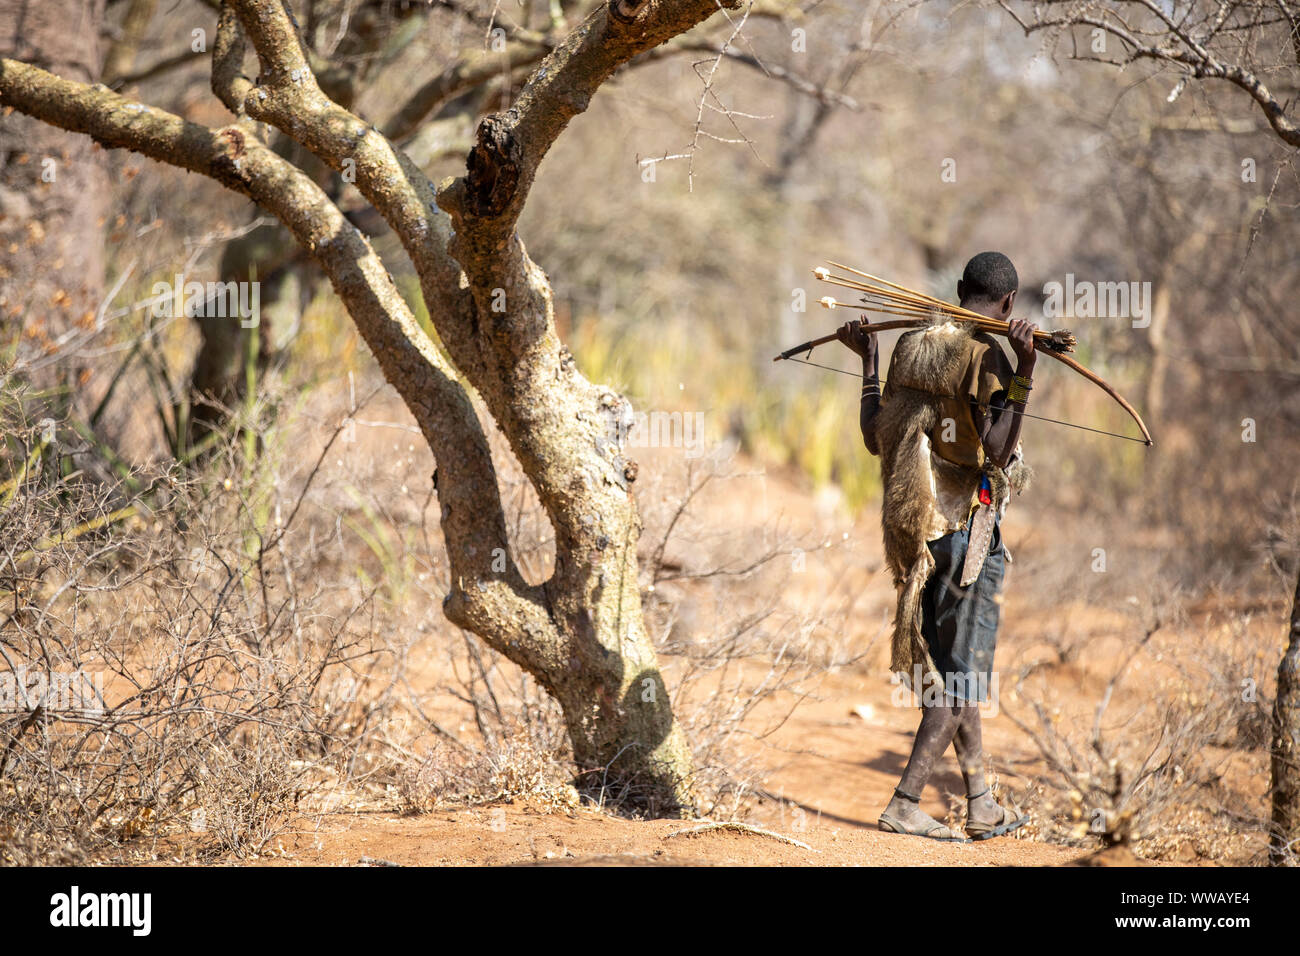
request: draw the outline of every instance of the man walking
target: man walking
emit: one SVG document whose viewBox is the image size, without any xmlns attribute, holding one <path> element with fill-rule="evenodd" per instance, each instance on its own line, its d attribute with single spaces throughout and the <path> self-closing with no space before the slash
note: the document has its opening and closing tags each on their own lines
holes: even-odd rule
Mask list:
<svg viewBox="0 0 1300 956">
<path fill-rule="evenodd" d="M 998 527 L 1012 492 L 1021 490 L 1029 480 L 1019 443 L 1035 363 L 1034 326 L 1025 320 L 1010 320 L 1009 337 L 1016 362 L 1014 369 L 995 339 L 965 323 L 937 319 L 933 325 L 903 335 L 896 344 L 883 390 L 878 373 L 878 346 L 869 322 L 855 321 L 842 326 L 837 336 L 864 361 L 860 424 L 866 449 L 881 459 L 884 492 L 882 512 L 885 552 L 899 592 L 890 665 L 922 699 L 922 716 L 908 763 L 891 801 L 878 820 L 881 830 L 947 840 L 964 839 L 919 809 L 920 795 L 950 743 L 954 746 L 967 791 L 967 835 L 978 840 L 1004 834 L 1027 821 L 994 800 L 985 776 L 979 703 L 988 699 L 999 616 L 999 597 L 1007 556 Z M 984 252 L 970 259 L 957 286 L 961 307 L 1008 321 L 1018 289 L 1018 277 L 1010 259 L 998 252 Z"/>
</svg>

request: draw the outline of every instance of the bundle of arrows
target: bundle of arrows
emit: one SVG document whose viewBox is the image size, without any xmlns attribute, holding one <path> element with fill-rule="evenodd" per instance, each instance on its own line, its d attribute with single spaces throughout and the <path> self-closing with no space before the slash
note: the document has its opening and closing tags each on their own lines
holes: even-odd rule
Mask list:
<svg viewBox="0 0 1300 956">
<path fill-rule="evenodd" d="M 830 268 L 820 267 L 812 271 L 819 280 L 860 293 L 858 302 L 840 301 L 829 295 L 819 300 L 825 309 L 849 308 L 898 318 L 868 324 L 871 332 L 926 326 L 940 319 L 970 324 L 983 331 L 1004 336 L 1009 334 L 1010 322 L 989 317 L 836 262 L 827 260 Z M 1035 330 L 1034 335 L 1037 350 L 1072 369 L 1110 395 L 1133 419 L 1142 433 L 1141 439 L 1067 422 L 1058 423 L 1144 443 L 1149 446 L 1153 444 L 1152 436 L 1135 408 L 1103 379 L 1065 354 L 1074 350 L 1076 339 L 1072 332 L 1062 329 L 1053 331 Z M 793 359 L 797 356 L 810 354 L 814 347 L 838 340 L 838 332 L 832 333 L 788 349 L 774 357 L 773 361 Z"/>
<path fill-rule="evenodd" d="M 1009 330 L 1009 322 L 986 316 L 833 261 L 828 261 L 832 268 L 852 275 L 839 275 L 824 267 L 814 268 L 813 273 L 819 280 L 861 293 L 858 302 L 841 301 L 829 296 L 820 299 L 821 306 L 830 309 L 845 308 L 903 317 L 883 322 L 872 322 L 870 326 L 873 331 L 920 327 L 941 319 L 970 323 L 980 330 L 1005 336 Z M 1071 331 L 1063 329 L 1052 331 L 1036 330 L 1034 334 L 1038 347 L 1057 353 L 1073 351 L 1077 340 Z M 837 335 L 833 333 L 781 353 L 774 361 L 786 359 L 836 339 Z"/>
</svg>

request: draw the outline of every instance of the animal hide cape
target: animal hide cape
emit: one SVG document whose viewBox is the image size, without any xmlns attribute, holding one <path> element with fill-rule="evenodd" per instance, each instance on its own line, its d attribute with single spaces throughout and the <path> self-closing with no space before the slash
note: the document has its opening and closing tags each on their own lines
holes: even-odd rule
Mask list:
<svg viewBox="0 0 1300 956">
<path fill-rule="evenodd" d="M 995 502 L 1005 501 L 1011 489 L 1018 491 L 1028 482 L 1028 468 L 1012 466 L 1011 475 L 987 461 L 968 406 L 971 399 L 987 405 L 995 391 L 1008 387 L 1011 371 L 1004 354 L 990 336 L 975 333 L 970 326 L 938 321 L 933 325 L 904 335 L 896 343 L 876 424 L 883 487 L 882 520 L 884 553 L 898 592 L 889 666 L 910 686 L 918 664 L 923 675 L 939 674 L 922 635 L 921 600 L 935 564 L 927 543 L 950 530 L 950 524 L 937 505 L 938 485 L 959 489 L 967 503 L 974 499 L 982 475 L 989 475 Z"/>
</svg>

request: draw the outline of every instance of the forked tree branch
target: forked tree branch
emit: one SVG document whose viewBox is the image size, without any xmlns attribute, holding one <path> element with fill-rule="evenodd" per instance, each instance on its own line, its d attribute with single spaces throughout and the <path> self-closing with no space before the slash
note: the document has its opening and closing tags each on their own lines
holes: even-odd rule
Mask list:
<svg viewBox="0 0 1300 956">
<path fill-rule="evenodd" d="M 460 266 L 449 256 L 450 222 L 437 206 L 433 186 L 415 162 L 367 122 L 333 101 L 319 87 L 289 13 L 281 0 L 228 0 L 228 6 L 237 12 L 263 66 L 257 84 L 243 90 L 243 109 L 250 117 L 271 124 L 318 156 L 330 167 L 355 179 L 356 187 L 392 227 L 415 266 L 430 315 L 455 365 L 473 378 L 483 364 L 478 352 L 473 300 L 460 287 Z"/>
<path fill-rule="evenodd" d="M 485 118 L 479 128 L 477 145 L 469 158 L 467 174 L 440 191 L 439 204 L 453 215 L 458 240 L 482 256 L 502 247 L 509 239 L 540 164 L 570 120 L 585 111 L 594 93 L 615 71 L 635 57 L 693 28 L 720 10 L 740 6 L 740 0 L 611 0 L 597 9 L 540 63 L 511 109 Z"/>
<path fill-rule="evenodd" d="M 0 58 L 0 104 L 61 128 L 86 134 L 106 148 L 122 148 L 212 179 L 249 198 L 277 217 L 322 267 L 389 380 L 406 401 L 446 478 L 439 490 L 452 574 L 475 585 L 458 590 L 447 614 L 463 626 L 506 619 L 526 625 L 506 653 L 527 668 L 547 666 L 548 643 L 528 636 L 544 632 L 547 622 L 541 590 L 525 584 L 512 561 L 503 573 L 491 567 L 500 554 L 508 555 L 507 532 L 487 443 L 469 398 L 454 371 L 411 314 L 384 265 L 362 234 L 347 221 L 318 185 L 260 141 L 252 124 L 241 122 L 216 130 L 125 98 L 105 88 L 70 81 L 20 61 Z M 241 86 L 239 78 L 228 78 L 232 90 Z"/>
</svg>

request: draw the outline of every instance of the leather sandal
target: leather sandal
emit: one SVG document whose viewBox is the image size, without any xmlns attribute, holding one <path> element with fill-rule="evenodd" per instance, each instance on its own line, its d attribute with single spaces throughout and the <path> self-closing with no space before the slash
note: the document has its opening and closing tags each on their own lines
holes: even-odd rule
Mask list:
<svg viewBox="0 0 1300 956">
<path fill-rule="evenodd" d="M 968 821 L 965 827 L 965 831 L 972 840 L 985 840 L 1004 835 L 1024 825 L 1029 821 L 1029 817 L 1020 815 L 1019 811 L 1014 810 L 998 805 L 1001 812 L 1000 820 L 996 823 L 984 823 L 977 821 Z M 968 801 L 972 799 L 977 799 L 987 793 L 988 789 L 972 797 L 968 797 Z"/>
<path fill-rule="evenodd" d="M 887 813 L 882 813 L 878 821 L 878 827 L 883 832 L 917 836 L 942 842 L 966 843 L 971 842 L 967 838 L 954 834 L 950 828 L 932 819 L 925 821 L 920 828 L 910 829 L 895 817 Z"/>
</svg>

